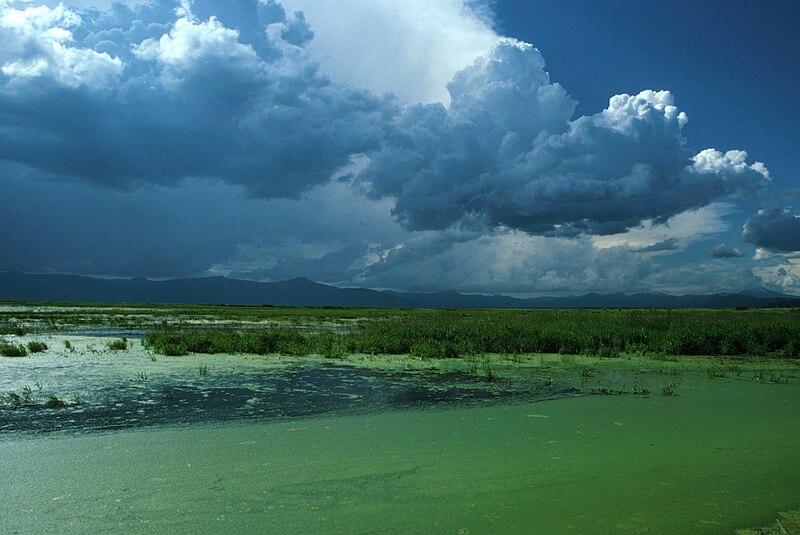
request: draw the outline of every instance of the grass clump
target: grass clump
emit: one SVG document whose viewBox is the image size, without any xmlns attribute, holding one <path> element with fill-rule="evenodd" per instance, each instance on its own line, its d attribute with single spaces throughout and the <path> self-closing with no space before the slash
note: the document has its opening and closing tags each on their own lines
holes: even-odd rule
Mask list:
<svg viewBox="0 0 800 535">
<path fill-rule="evenodd" d="M 30 353 L 37 353 L 45 351 L 48 349 L 48 345 L 46 343 L 38 341 L 32 341 L 27 344 L 27 348 Z"/>
<path fill-rule="evenodd" d="M 7 357 L 23 357 L 27 355 L 27 350 L 25 346 L 21 344 L 13 344 L 8 342 L 4 340 L 0 340 L 0 355 Z"/>
<path fill-rule="evenodd" d="M 639 376 L 634 382 L 631 391 L 634 395 L 639 395 L 646 396 L 650 394 L 650 391 L 643 379 Z"/>
<path fill-rule="evenodd" d="M 107 345 L 110 350 L 117 351 L 124 350 L 128 349 L 128 342 L 127 338 L 123 337 L 123 338 L 116 339 L 108 343 Z"/>
<path fill-rule="evenodd" d="M 332 356 L 344 353 L 340 345 L 333 346 L 334 339 L 329 340 L 327 348 L 321 335 L 330 333 L 311 333 L 291 328 L 269 328 L 260 330 L 242 331 L 227 329 L 216 329 L 200 331 L 187 331 L 165 330 L 147 333 L 142 342 L 147 349 L 169 356 L 179 356 L 193 353 L 216 354 L 220 353 L 279 354 L 303 356 L 311 354 L 322 348 L 321 354 Z"/>
</svg>

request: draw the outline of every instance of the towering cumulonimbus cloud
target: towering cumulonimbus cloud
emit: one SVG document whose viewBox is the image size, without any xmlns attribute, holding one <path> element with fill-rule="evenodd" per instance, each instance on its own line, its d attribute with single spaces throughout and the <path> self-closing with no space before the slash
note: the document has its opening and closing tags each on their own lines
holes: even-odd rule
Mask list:
<svg viewBox="0 0 800 535">
<path fill-rule="evenodd" d="M 678 110 L 669 91 L 643 91 L 636 95 L 615 95 L 604 111 L 572 120 L 575 103 L 561 86 L 550 81 L 540 52 L 528 44 L 506 39 L 473 65 L 456 74 L 449 86 L 452 102 L 449 110 L 438 104 L 406 108 L 395 121 L 381 150 L 370 154 L 371 160 L 361 176 L 375 195 L 397 198 L 395 213 L 406 226 L 413 229 L 443 229 L 467 217 L 483 219 L 487 225 L 514 228 L 535 234 L 618 233 L 647 219 L 659 221 L 683 211 L 702 206 L 718 198 L 754 192 L 768 183 L 769 175 L 762 163 L 747 164 L 744 151 L 720 152 L 709 148 L 693 156 L 687 148 L 681 130 L 688 118 Z"/>
<path fill-rule="evenodd" d="M 550 80 L 541 54 L 532 45 L 502 38 L 483 56 L 456 73 L 447 86 L 451 104 L 400 105 L 396 99 L 329 80 L 306 49 L 314 34 L 301 12 L 289 15 L 275 0 L 198 0 L 180 3 L 161 0 L 131 8 L 118 3 L 110 12 L 0 2 L 0 159 L 42 174 L 126 189 L 138 184 L 177 185 L 188 179 L 209 178 L 243 188 L 250 196 L 298 198 L 327 181 L 355 158 L 362 164 L 351 173 L 355 187 L 362 187 L 374 198 L 392 198 L 396 218 L 409 230 L 439 230 L 466 223 L 486 229 L 503 228 L 544 235 L 608 234 L 621 232 L 645 221 L 658 221 L 721 198 L 751 193 L 769 183 L 768 171 L 761 163 L 747 164 L 745 152 L 706 150 L 692 155 L 681 132 L 687 120 L 667 90 L 612 96 L 607 108 L 593 115 L 573 118 L 576 104 L 564 88 Z"/>
</svg>

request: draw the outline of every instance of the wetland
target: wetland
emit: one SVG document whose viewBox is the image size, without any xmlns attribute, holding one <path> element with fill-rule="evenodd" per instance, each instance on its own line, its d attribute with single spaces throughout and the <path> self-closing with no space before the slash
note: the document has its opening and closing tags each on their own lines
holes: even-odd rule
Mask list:
<svg viewBox="0 0 800 535">
<path fill-rule="evenodd" d="M 0 478 L 7 483 L 1 492 L 0 523 L 9 533 L 158 532 L 311 533 L 734 533 L 738 529 L 773 524 L 780 513 L 800 506 L 800 361 L 797 354 L 800 315 L 791 310 L 691 311 L 465 311 L 98 305 L 8 303 L 0 308 L 0 330 L 5 346 L 24 349 L 24 356 L 0 357 Z"/>
</svg>

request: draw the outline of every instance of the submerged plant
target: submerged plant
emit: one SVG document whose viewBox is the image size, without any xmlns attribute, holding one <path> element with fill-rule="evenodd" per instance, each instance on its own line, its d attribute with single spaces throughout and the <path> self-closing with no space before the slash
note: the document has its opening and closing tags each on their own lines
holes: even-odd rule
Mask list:
<svg viewBox="0 0 800 535">
<path fill-rule="evenodd" d="M 769 379 L 771 383 L 778 384 L 788 384 L 790 377 L 781 373 L 772 373 Z"/>
<path fill-rule="evenodd" d="M 649 395 L 650 391 L 649 389 L 641 377 L 637 377 L 632 387 L 632 393 L 636 395 Z"/>
<path fill-rule="evenodd" d="M 613 347 L 605 346 L 600 346 L 595 352 L 596 356 L 603 358 L 615 358 L 619 357 L 619 351 Z"/>
<path fill-rule="evenodd" d="M 484 378 L 487 382 L 491 382 L 495 380 L 496 376 L 488 360 L 483 362 L 483 374 Z"/>
<path fill-rule="evenodd" d="M 678 385 L 675 383 L 668 383 L 662 387 L 661 395 L 667 397 L 671 397 L 675 396 L 675 387 Z"/>
<path fill-rule="evenodd" d="M 56 408 L 63 407 L 65 404 L 63 400 L 54 395 L 49 395 L 47 403 L 45 405 L 46 408 Z"/>
<path fill-rule="evenodd" d="M 23 401 L 22 397 L 18 393 L 11 391 L 13 392 L 8 392 L 7 396 L 8 402 L 12 404 L 12 409 L 17 409 L 22 405 Z"/>
</svg>

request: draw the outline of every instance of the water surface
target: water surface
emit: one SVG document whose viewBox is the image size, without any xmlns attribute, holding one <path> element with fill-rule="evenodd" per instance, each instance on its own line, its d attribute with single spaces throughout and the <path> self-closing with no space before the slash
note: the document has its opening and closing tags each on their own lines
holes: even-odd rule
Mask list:
<svg viewBox="0 0 800 535">
<path fill-rule="evenodd" d="M 541 356 L 529 370 L 523 361 L 516 376 L 501 368 L 493 382 L 461 365 L 457 373 L 418 366 L 360 365 L 225 355 L 153 360 L 137 346 L 126 356 L 94 348 L 96 352 L 58 351 L 25 359 L 2 359 L 1 389 L 18 391 L 38 378 L 43 382 L 37 401 L 51 391 L 68 401 L 61 408 L 3 406 L 0 436 L 0 523 L 3 533 L 596 533 L 730 534 L 737 528 L 771 523 L 777 512 L 800 505 L 800 388 L 791 368 L 763 371 L 743 365 L 727 367 L 723 377 L 674 363 L 598 361 L 587 368 L 585 361 L 561 358 L 554 368 Z M 73 389 L 84 393 L 81 405 L 68 402 Z M 661 386 L 673 383 L 675 396 L 661 396 Z M 630 394 L 632 383 L 650 392 L 646 395 Z M 599 395 L 616 389 L 624 395 Z"/>
</svg>

